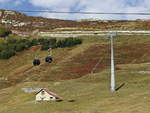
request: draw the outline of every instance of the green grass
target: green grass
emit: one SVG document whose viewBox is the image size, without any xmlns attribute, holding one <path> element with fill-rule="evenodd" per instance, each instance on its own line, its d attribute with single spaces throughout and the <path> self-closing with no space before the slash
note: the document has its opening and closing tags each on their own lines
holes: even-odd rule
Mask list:
<svg viewBox="0 0 150 113">
<path fill-rule="evenodd" d="M 150 71 L 150 66 L 149 51 L 147 51 L 149 46 L 144 46 L 150 44 L 149 36 L 121 36 L 120 38 L 116 38 L 114 41 L 116 45 L 116 67 L 118 68 L 116 71 L 116 87 L 118 87 L 124 83 L 125 85 L 117 91 L 113 93 L 110 90 L 110 65 L 103 70 L 94 74 L 87 74 L 79 78 L 75 79 L 61 80 L 51 80 L 54 78 L 76 76 L 66 73 L 62 73 L 60 70 L 66 66 L 74 66 L 89 65 L 84 60 L 86 61 L 86 58 L 97 57 L 98 52 L 103 52 L 100 54 L 100 58 L 104 57 L 109 53 L 104 53 L 109 51 L 104 51 L 109 42 L 109 40 L 105 40 L 101 37 L 80 37 L 84 43 L 78 46 L 70 48 L 58 48 L 53 50 L 54 63 L 50 64 L 44 64 L 44 58 L 48 55 L 48 51 L 37 51 L 27 50 L 22 52 L 8 60 L 0 60 L 1 65 L 0 66 L 0 77 L 8 77 L 11 84 L 11 87 L 0 89 L 0 113 L 149 113 L 150 99 L 150 78 L 149 74 L 145 74 L 131 73 L 131 71 Z M 20 90 L 25 87 L 45 87 L 63 97 L 63 101 L 59 102 L 51 101 L 53 102 L 35 103 L 33 102 L 35 98 L 35 93 L 28 94 Z M 32 60 L 37 55 L 42 61 L 42 65 L 35 67 L 32 66 Z M 51 74 L 52 69 L 53 70 L 60 71 L 59 75 Z M 102 47 L 94 53 L 92 48 L 98 47 L 98 46 Z M 117 63 L 123 59 L 129 62 Z M 124 53 L 123 58 L 118 55 Z M 107 63 L 111 60 L 106 58 Z M 0 81 L 1 85 L 7 85 L 2 83 L 0 79 Z M 79 62 L 74 62 L 79 58 Z M 140 47 L 143 49 L 138 52 Z M 69 101 L 74 100 L 73 103 Z M 135 44 L 138 47 L 134 47 Z M 125 47 L 129 47 L 126 50 Z M 140 53 L 142 55 L 139 57 Z M 133 60 L 137 59 L 137 61 Z M 134 58 L 131 57 L 134 56 Z"/>
<path fill-rule="evenodd" d="M 97 61 L 101 58 L 104 64 L 109 63 L 110 57 L 109 51 L 110 44 L 109 46 L 110 41 L 108 40 L 104 40 L 104 38 L 100 37 L 78 37 L 83 40 L 83 44 L 75 47 L 62 49 L 60 48 L 54 49 L 53 52 L 54 61 L 52 64 L 48 65 L 44 63 L 44 57 L 50 54 L 46 51 L 37 51 L 27 50 L 23 52 L 18 53 L 17 56 L 15 56 L 8 60 L 0 60 L 1 66 L 0 64 L 0 69 L 4 71 L 0 71 L 0 77 L 8 77 L 10 82 L 15 85 L 15 82 L 19 82 L 29 80 L 27 81 L 32 81 L 39 80 L 37 81 L 53 80 L 66 77 L 68 78 L 70 77 L 74 78 L 72 74 L 70 73 L 65 73 L 60 71 L 62 70 L 63 72 L 63 68 L 67 68 L 69 66 L 83 66 L 90 65 L 92 64 L 87 64 L 91 61 L 88 59 L 97 59 Z M 115 44 L 115 50 L 116 64 L 120 63 L 124 64 L 131 63 L 131 64 L 138 63 L 145 63 L 150 61 L 149 56 L 149 50 L 148 46 L 149 42 L 150 41 L 148 36 L 142 36 L 144 37 L 138 36 L 139 37 L 131 36 L 122 36 L 114 40 Z M 42 65 L 37 67 L 33 67 L 32 65 L 32 61 L 35 56 L 37 56 L 41 59 L 42 63 Z M 51 72 L 54 71 L 56 70 L 62 74 L 56 75 Z M 97 46 L 101 46 L 97 48 L 95 48 Z M 91 65 L 95 65 L 97 63 L 95 63 Z M 92 51 L 96 51 L 95 53 Z M 77 62 L 77 60 L 79 61 L 81 62 Z M 95 49 L 92 49 L 94 47 Z"/>
<path fill-rule="evenodd" d="M 150 79 L 149 75 L 142 75 L 132 74 L 126 71 L 118 71 L 116 72 L 117 76 L 117 87 L 123 83 L 125 83 L 125 84 L 121 89 L 116 92 L 112 93 L 109 88 L 110 74 L 109 70 L 107 70 L 93 75 L 88 75 L 78 79 L 66 81 L 52 82 L 28 82 L 22 83 L 14 87 L 11 87 L 7 89 L 1 91 L 0 95 L 2 95 L 3 95 L 3 99 L 2 96 L 1 96 L 0 101 L 1 101 L 0 108 L 0 113 L 56 113 L 102 113 L 100 112 L 109 113 L 131 113 L 135 112 L 140 113 L 149 113 L 150 97 L 149 95 L 150 91 L 149 89 L 150 85 L 149 86 Z M 35 94 L 33 93 L 29 94 L 25 93 L 19 89 L 23 87 L 47 87 L 52 91 L 56 92 L 58 94 L 63 97 L 63 101 L 59 102 L 49 102 L 37 103 L 31 102 L 35 99 Z M 69 102 L 69 100 L 74 100 L 74 102 Z M 144 66 L 146 64 L 143 64 L 143 68 Z M 126 67 L 125 64 L 124 67 Z"/>
</svg>

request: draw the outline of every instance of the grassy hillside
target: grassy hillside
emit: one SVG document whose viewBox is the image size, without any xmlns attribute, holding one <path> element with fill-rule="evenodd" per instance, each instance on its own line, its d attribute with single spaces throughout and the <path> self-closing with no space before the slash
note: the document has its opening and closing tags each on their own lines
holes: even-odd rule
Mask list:
<svg viewBox="0 0 150 113">
<path fill-rule="evenodd" d="M 124 83 L 125 85 L 115 93 L 111 93 L 109 89 L 109 82 L 110 74 L 109 70 L 105 70 L 105 71 L 96 74 L 92 74 L 73 80 L 64 81 L 58 82 L 25 82 L 20 84 L 16 86 L 1 90 L 0 95 L 0 113 L 56 113 L 111 113 L 134 113 L 132 112 L 141 113 L 149 113 L 150 97 L 149 92 L 150 94 L 150 86 L 148 83 L 150 82 L 150 78 L 148 74 L 143 75 L 130 73 L 129 72 L 125 70 L 115 72 L 117 73 L 117 87 Z M 58 94 L 63 97 L 63 101 L 59 102 L 51 102 L 35 103 L 34 101 L 35 97 L 34 93 L 29 94 L 25 93 L 20 89 L 23 87 L 46 87 L 52 91 L 56 92 Z M 119 65 L 119 67 L 124 68 L 124 69 L 129 67 L 129 65 Z M 148 64 L 141 64 L 143 67 L 143 69 L 146 68 Z M 140 68 L 135 63 L 136 67 L 136 68 L 133 69 Z M 130 65 L 130 66 L 134 67 L 134 64 Z"/>
<path fill-rule="evenodd" d="M 58 48 L 53 50 L 53 55 L 54 60 L 51 64 L 47 64 L 44 62 L 44 58 L 48 55 L 49 55 L 48 51 L 41 51 L 37 48 L 36 47 L 30 48 L 30 49 L 23 52 L 18 53 L 17 56 L 15 56 L 8 60 L 2 60 L 0 61 L 1 63 L 0 67 L 1 71 L 0 76 L 2 78 L 6 78 L 9 80 L 0 82 L 1 86 L 0 87 L 14 85 L 17 83 L 24 81 L 53 81 L 79 78 L 79 77 L 92 73 L 96 73 L 101 71 L 110 67 L 110 41 L 103 38 L 95 37 L 81 37 L 83 41 L 83 44 L 75 47 L 69 48 Z M 149 38 L 145 36 L 140 36 L 138 37 L 121 37 L 117 38 L 114 40 L 115 44 L 115 52 L 116 64 L 129 64 L 142 63 L 149 62 L 150 60 L 149 56 L 150 56 L 149 48 L 150 46 L 149 44 L 150 42 Z M 36 67 L 32 66 L 32 61 L 35 56 L 39 57 L 41 59 L 42 63 L 41 65 Z M 96 63 L 98 65 L 95 67 Z"/>
<path fill-rule="evenodd" d="M 58 48 L 53 50 L 53 55 L 54 61 L 50 64 L 44 63 L 44 59 L 49 53 L 46 51 L 40 51 L 38 47 L 33 47 L 29 49 L 19 53 L 15 56 L 7 60 L 0 60 L 0 70 L 2 70 L 0 73 L 0 87 L 4 89 L 0 89 L 0 113 L 135 113 L 149 113 L 150 97 L 149 95 L 150 91 L 150 77 L 148 73 L 142 74 L 135 72 L 138 71 L 150 71 L 150 50 L 149 52 L 150 45 L 150 41 L 149 36 L 121 36 L 114 40 L 115 44 L 116 72 L 117 89 L 123 84 L 125 85 L 114 93 L 110 93 L 110 45 L 110 41 L 106 40 L 102 37 L 79 37 L 83 39 L 83 44 L 75 47 L 69 48 Z M 59 102 L 55 102 L 35 103 L 34 101 L 35 97 L 35 93 L 28 94 L 20 90 L 25 87 L 44 87 L 49 89 L 55 92 L 59 95 L 63 97 L 63 101 Z M 38 56 L 42 61 L 42 65 L 34 67 L 32 65 L 32 61 L 35 56 Z M 97 63 L 98 64 L 94 71 L 92 71 Z"/>
</svg>

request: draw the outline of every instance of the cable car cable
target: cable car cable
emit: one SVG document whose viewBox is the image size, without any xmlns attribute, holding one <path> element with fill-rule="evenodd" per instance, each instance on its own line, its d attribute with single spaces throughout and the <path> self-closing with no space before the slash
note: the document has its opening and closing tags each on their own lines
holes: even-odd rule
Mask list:
<svg viewBox="0 0 150 113">
<path fill-rule="evenodd" d="M 106 15 L 150 15 L 150 13 L 142 12 L 132 12 L 128 13 L 120 12 L 89 12 L 75 11 L 59 11 L 45 10 L 17 10 L 15 11 L 23 12 L 27 12 L 31 13 L 29 12 L 34 13 L 52 13 L 67 14 L 91 14 Z"/>
<path fill-rule="evenodd" d="M 49 55 L 45 57 L 45 62 L 50 63 L 53 61 L 52 54 L 52 50 L 51 45 L 48 50 Z"/>
</svg>

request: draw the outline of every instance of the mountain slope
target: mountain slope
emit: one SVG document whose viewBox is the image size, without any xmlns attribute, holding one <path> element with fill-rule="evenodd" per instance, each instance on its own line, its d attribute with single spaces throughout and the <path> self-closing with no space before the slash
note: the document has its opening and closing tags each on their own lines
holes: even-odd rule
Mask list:
<svg viewBox="0 0 150 113">
<path fill-rule="evenodd" d="M 101 39 L 99 40 L 95 37 L 89 39 L 86 37 L 82 38 L 85 40 L 83 44 L 76 47 L 70 48 L 63 48 L 54 49 L 53 51 L 53 55 L 54 61 L 50 64 L 48 64 L 44 62 L 44 58 L 50 54 L 46 51 L 41 51 L 37 50 L 35 51 L 31 49 L 18 54 L 17 56 L 13 57 L 7 61 L 1 60 L 0 63 L 1 61 L 0 69 L 4 71 L 1 72 L 1 77 L 5 78 L 5 77 L 9 80 L 1 80 L 1 88 L 10 86 L 26 81 L 58 81 L 65 80 L 76 79 L 89 74 L 91 73 L 95 73 L 100 72 L 110 67 L 110 47 L 109 42 L 110 41 Z M 115 39 L 115 58 L 117 67 L 115 68 L 118 70 L 123 70 L 117 65 L 124 64 L 135 64 L 146 63 L 150 62 L 150 57 L 149 59 L 150 54 L 149 50 L 150 46 L 149 44 L 150 42 L 149 38 L 147 36 L 141 37 L 142 36 L 137 37 L 128 36 L 124 37 L 121 37 L 117 39 Z M 32 66 L 32 62 L 33 58 L 37 55 L 39 55 L 36 57 L 39 57 L 42 63 L 41 65 L 36 67 Z M 89 41 L 90 42 L 85 41 L 88 39 Z M 129 71 L 134 71 L 132 70 L 126 70 Z"/>
<path fill-rule="evenodd" d="M 127 21 L 105 20 L 96 20 L 92 21 L 88 20 L 78 21 L 65 20 L 51 19 L 40 17 L 38 17 L 28 16 L 19 12 L 8 10 L 0 10 L 0 24 L 8 27 L 15 31 L 30 32 L 35 30 L 46 31 L 53 30 L 57 28 L 71 28 L 69 29 L 76 28 L 82 30 L 86 29 L 87 30 L 91 29 L 106 30 L 150 30 L 150 21 L 148 20 L 143 20 Z"/>
<path fill-rule="evenodd" d="M 23 31 L 29 31 L 27 32 L 37 29 L 44 30 L 48 30 L 53 29 L 57 27 L 64 27 L 71 26 L 73 23 L 73 21 L 69 21 L 54 19 L 49 19 L 40 17 L 36 17 L 28 16 L 22 13 L 14 11 L 8 10 L 0 10 L 0 24 L 7 26 L 14 30 Z"/>
<path fill-rule="evenodd" d="M 124 70 L 115 72 L 117 73 L 116 79 L 117 77 L 117 83 L 116 87 L 118 87 L 122 84 L 124 83 L 125 85 L 115 93 L 112 93 L 109 88 L 110 74 L 109 70 L 105 70 L 105 71 L 95 74 L 91 74 L 74 80 L 63 81 L 57 82 L 27 82 L 21 83 L 15 87 L 11 87 L 6 89 L 0 90 L 0 113 L 21 113 L 19 112 L 26 113 L 48 113 L 46 112 L 53 113 L 68 113 L 66 112 L 73 113 L 111 113 L 134 113 L 132 112 L 141 113 L 149 113 L 150 97 L 149 92 L 150 94 L 150 79 L 148 74 L 143 75 L 130 73 Z M 63 97 L 63 101 L 59 102 L 51 101 L 53 102 L 41 102 L 37 103 L 34 101 L 35 97 L 35 93 L 25 93 L 20 89 L 26 87 L 33 87 L 31 88 L 38 87 L 45 87 L 58 94 Z M 128 68 L 128 66 L 124 65 L 120 66 L 123 68 Z M 144 64 L 140 64 L 144 66 L 143 67 L 143 68 L 147 66 Z M 129 65 L 133 67 L 134 67 L 134 64 Z M 137 67 L 138 68 L 139 64 Z"/>
</svg>

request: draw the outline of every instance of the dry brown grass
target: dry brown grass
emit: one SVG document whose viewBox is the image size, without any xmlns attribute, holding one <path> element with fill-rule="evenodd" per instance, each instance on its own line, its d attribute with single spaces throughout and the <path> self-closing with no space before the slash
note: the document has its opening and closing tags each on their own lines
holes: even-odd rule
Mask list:
<svg viewBox="0 0 150 113">
<path fill-rule="evenodd" d="M 65 80 L 78 78 L 85 75 L 90 74 L 92 70 L 99 60 L 101 59 L 101 61 L 97 67 L 94 71 L 94 73 L 100 72 L 101 71 L 109 67 L 110 65 L 110 48 L 109 41 L 107 40 L 103 40 L 103 38 L 93 37 L 79 37 L 84 40 L 82 41 L 85 42 L 81 45 L 75 47 L 69 48 L 58 48 L 53 50 L 53 55 L 54 61 L 50 64 L 48 64 L 44 63 L 44 58 L 50 54 L 46 51 L 42 51 L 36 50 L 38 51 L 27 50 L 21 53 L 21 55 L 18 55 L 8 60 L 1 60 L 0 63 L 1 61 L 0 69 L 3 70 L 0 74 L 0 77 L 5 77 L 9 79 L 6 81 L 1 81 L 1 87 L 12 85 L 25 81 L 48 81 Z M 150 42 L 148 36 L 138 37 L 126 37 L 124 36 L 114 40 L 116 45 L 115 48 L 115 52 L 116 64 L 126 64 L 145 63 L 150 61 L 149 55 L 150 57 L 149 47 L 150 47 L 148 43 Z M 34 67 L 32 65 L 32 61 L 35 56 L 38 56 L 41 60 L 42 64 L 40 66 Z M 122 68 L 118 68 L 118 70 L 122 70 Z"/>
</svg>

